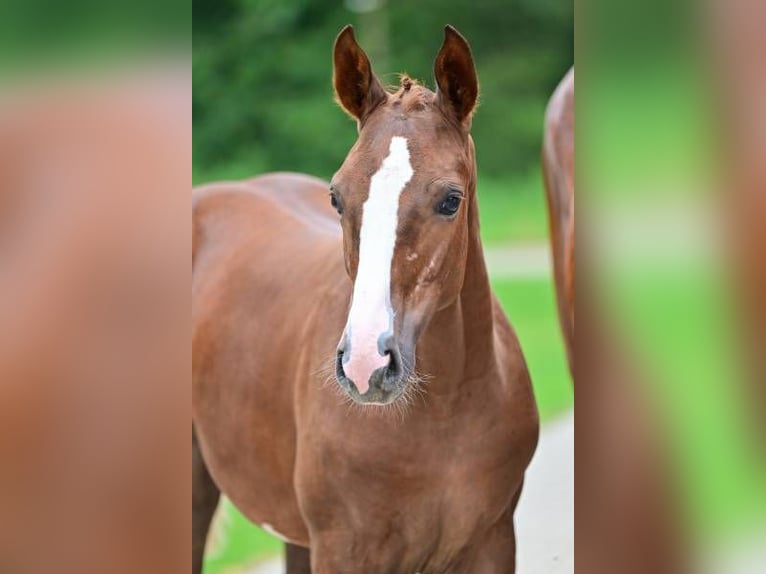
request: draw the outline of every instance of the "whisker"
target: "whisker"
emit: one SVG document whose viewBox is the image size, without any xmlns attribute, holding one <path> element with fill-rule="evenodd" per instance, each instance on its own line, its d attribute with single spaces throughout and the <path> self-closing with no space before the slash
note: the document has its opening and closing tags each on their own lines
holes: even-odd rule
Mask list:
<svg viewBox="0 0 766 574">
<path fill-rule="evenodd" d="M 338 397 L 338 405 L 348 414 L 361 414 L 367 417 L 375 416 L 387 419 L 395 419 L 398 424 L 403 424 L 412 413 L 416 404 L 427 406 L 427 384 L 433 377 L 429 374 L 417 371 L 412 362 L 404 358 L 402 362 L 403 376 L 403 388 L 400 396 L 390 403 L 383 405 L 373 405 L 357 403 L 337 382 L 336 371 L 337 354 L 333 352 L 330 356 L 319 362 L 311 374 L 317 381 L 321 389 L 331 388 L 333 393 Z"/>
</svg>

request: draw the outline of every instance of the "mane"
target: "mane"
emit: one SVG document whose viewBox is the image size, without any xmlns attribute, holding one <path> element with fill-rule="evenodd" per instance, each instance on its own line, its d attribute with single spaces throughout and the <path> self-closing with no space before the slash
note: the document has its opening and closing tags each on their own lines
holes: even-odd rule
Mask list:
<svg viewBox="0 0 766 574">
<path fill-rule="evenodd" d="M 406 74 L 401 74 L 399 86 L 389 86 L 388 91 L 392 94 L 393 98 L 392 102 L 394 106 L 401 106 L 403 112 L 420 111 L 425 110 L 429 104 L 433 102 L 435 95 L 433 92 Z"/>
</svg>

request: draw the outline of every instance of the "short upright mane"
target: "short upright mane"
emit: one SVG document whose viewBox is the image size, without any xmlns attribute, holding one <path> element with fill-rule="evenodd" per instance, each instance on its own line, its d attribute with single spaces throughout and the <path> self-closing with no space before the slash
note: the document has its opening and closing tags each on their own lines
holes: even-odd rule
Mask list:
<svg viewBox="0 0 766 574">
<path fill-rule="evenodd" d="M 399 86 L 390 86 L 387 91 L 392 94 L 391 103 L 395 106 L 400 106 L 404 112 L 425 110 L 427 106 L 433 102 L 435 95 L 433 92 L 405 73 L 400 76 L 400 82 Z"/>
</svg>

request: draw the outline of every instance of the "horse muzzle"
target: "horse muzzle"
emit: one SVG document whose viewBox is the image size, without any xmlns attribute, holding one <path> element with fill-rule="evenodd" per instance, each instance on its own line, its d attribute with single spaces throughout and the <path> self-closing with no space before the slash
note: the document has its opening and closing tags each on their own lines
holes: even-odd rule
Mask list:
<svg viewBox="0 0 766 574">
<path fill-rule="evenodd" d="M 363 404 L 385 405 L 393 402 L 403 393 L 405 384 L 405 371 L 401 352 L 392 334 L 380 337 L 376 349 L 372 352 L 351 348 L 348 337 L 344 336 L 337 350 L 336 369 L 336 378 L 341 386 L 356 403 Z"/>
</svg>

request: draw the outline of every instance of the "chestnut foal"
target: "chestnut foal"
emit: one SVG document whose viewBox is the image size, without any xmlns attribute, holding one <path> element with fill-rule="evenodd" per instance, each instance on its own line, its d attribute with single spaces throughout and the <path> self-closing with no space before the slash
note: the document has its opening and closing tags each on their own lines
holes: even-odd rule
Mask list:
<svg viewBox="0 0 766 574">
<path fill-rule="evenodd" d="M 239 183 L 219 183 L 196 189 L 193 198 L 193 566 L 199 573 L 208 524 L 221 491 L 251 520 L 287 542 L 288 573 L 508 573 L 514 571 L 515 545 L 513 515 L 538 436 L 538 418 L 527 369 L 515 335 L 490 288 L 479 236 L 474 147 L 469 131 L 479 88 L 469 44 L 450 26 L 435 63 L 436 94 L 405 77 L 395 94 L 383 88 L 348 26 L 338 35 L 334 50 L 334 86 L 339 103 L 358 121 L 359 137 L 330 185 L 304 175 L 274 174 Z"/>
</svg>

